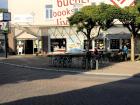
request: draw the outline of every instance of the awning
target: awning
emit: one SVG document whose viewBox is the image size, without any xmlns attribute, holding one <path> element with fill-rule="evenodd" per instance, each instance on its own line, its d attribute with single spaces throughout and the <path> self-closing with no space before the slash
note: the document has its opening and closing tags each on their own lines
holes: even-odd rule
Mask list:
<svg viewBox="0 0 140 105">
<path fill-rule="evenodd" d="M 110 34 L 106 35 L 106 38 L 111 39 L 130 39 L 131 35 L 126 33 L 122 33 L 124 34 Z"/>
<path fill-rule="evenodd" d="M 119 25 L 108 29 L 107 32 L 107 33 L 106 37 L 110 39 L 129 39 L 131 36 L 130 31 L 126 28 L 121 25 Z"/>
<path fill-rule="evenodd" d="M 131 35 L 128 29 L 122 26 L 123 25 L 118 25 L 113 27 L 112 27 L 107 30 L 106 32 L 100 33 L 100 35 L 95 39 L 102 39 L 106 38 L 111 39 L 130 39 Z"/>
<path fill-rule="evenodd" d="M 130 31 L 126 28 L 121 25 L 118 25 L 114 26 L 108 29 L 107 32 L 109 34 L 124 34 L 122 33 L 126 34 L 130 34 Z"/>
<path fill-rule="evenodd" d="M 116 34 L 107 34 L 105 35 L 101 34 L 97 37 L 95 38 L 98 39 L 106 39 L 104 38 L 113 39 L 130 39 L 131 35 L 132 34 L 124 33 L 120 33 Z"/>
<path fill-rule="evenodd" d="M 25 32 L 23 33 L 19 34 L 21 35 L 16 36 L 16 39 L 21 40 L 34 40 L 39 39 L 37 37 L 31 34 L 29 34 Z"/>
</svg>

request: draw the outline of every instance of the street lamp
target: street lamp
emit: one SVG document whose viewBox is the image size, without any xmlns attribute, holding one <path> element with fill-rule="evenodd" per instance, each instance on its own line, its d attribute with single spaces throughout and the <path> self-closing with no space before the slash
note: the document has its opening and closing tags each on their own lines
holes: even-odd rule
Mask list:
<svg viewBox="0 0 140 105">
<path fill-rule="evenodd" d="M 5 56 L 7 59 L 7 55 L 8 43 L 8 38 L 7 37 L 9 29 L 9 22 L 11 19 L 11 13 L 9 12 L 3 12 L 1 13 L 0 14 L 0 22 L 2 22 L 3 23 L 1 27 L 1 31 L 3 35 L 4 33 L 5 39 Z"/>
</svg>

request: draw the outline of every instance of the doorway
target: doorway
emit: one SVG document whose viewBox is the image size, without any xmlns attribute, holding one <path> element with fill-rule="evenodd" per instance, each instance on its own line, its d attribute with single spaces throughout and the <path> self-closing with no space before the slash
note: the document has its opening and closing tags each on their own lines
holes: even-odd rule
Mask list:
<svg viewBox="0 0 140 105">
<path fill-rule="evenodd" d="M 33 54 L 33 40 L 25 40 L 25 54 Z"/>
</svg>

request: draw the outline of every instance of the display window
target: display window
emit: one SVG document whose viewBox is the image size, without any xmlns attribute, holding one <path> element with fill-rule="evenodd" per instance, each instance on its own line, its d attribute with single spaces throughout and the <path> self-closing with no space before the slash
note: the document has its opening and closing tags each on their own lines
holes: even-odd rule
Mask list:
<svg viewBox="0 0 140 105">
<path fill-rule="evenodd" d="M 103 50 L 105 47 L 104 40 L 102 39 L 99 39 L 95 40 L 95 47 L 100 50 Z"/>
<path fill-rule="evenodd" d="M 110 49 L 120 49 L 120 39 L 111 39 L 110 42 Z"/>
<path fill-rule="evenodd" d="M 61 38 L 59 39 L 51 39 L 51 52 L 65 52 L 66 50 L 66 39 L 65 38 Z"/>
</svg>

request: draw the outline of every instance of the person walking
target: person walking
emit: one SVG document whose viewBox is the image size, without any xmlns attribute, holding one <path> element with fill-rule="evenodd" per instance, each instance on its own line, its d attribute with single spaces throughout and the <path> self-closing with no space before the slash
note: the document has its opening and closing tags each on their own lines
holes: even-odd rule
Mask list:
<svg viewBox="0 0 140 105">
<path fill-rule="evenodd" d="M 126 62 L 127 61 L 128 49 L 128 48 L 125 44 L 123 47 L 123 58 Z"/>
</svg>

